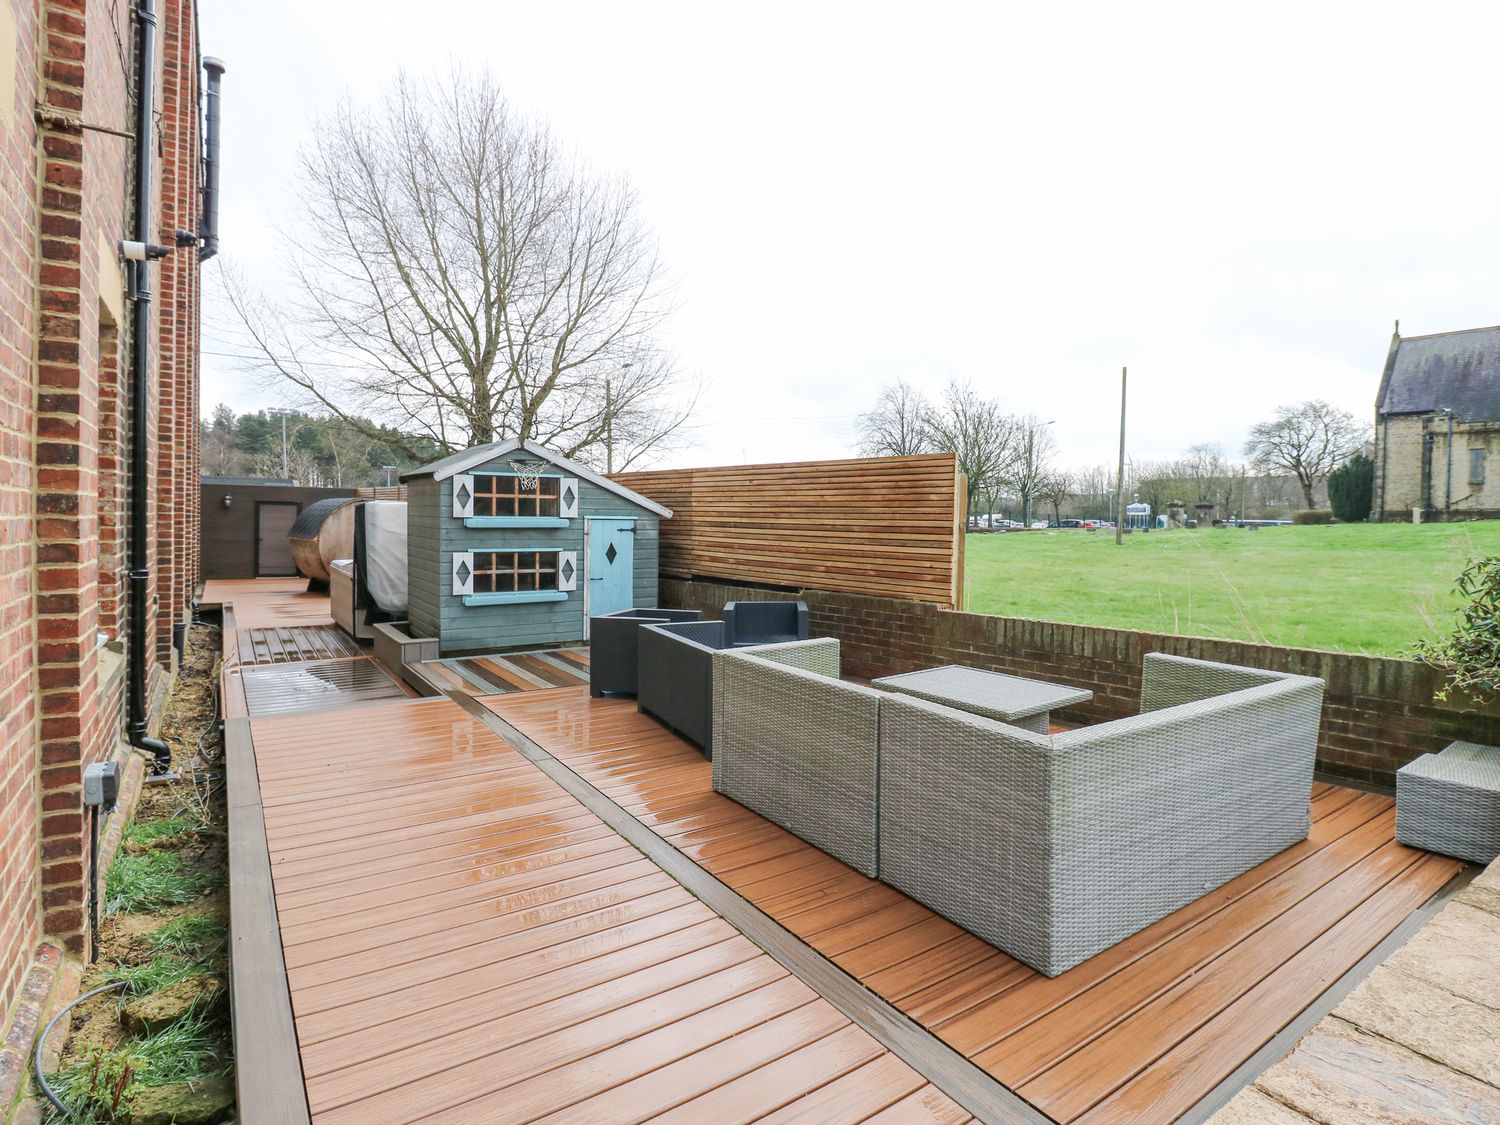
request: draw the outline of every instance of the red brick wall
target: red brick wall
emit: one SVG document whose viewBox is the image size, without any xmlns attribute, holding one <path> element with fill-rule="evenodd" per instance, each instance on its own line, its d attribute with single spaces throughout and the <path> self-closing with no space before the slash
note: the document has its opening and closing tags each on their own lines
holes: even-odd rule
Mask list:
<svg viewBox="0 0 1500 1125">
<path fill-rule="evenodd" d="M 33 367 L 36 337 L 36 280 L 37 131 L 31 110 L 37 94 L 37 12 L 33 0 L 0 0 L 16 29 L 17 53 L 13 98 L 0 106 L 0 1011 L 10 1010 L 38 935 L 39 870 L 37 860 L 37 721 L 34 660 L 35 651 L 33 504 L 34 473 Z"/>
<path fill-rule="evenodd" d="M 1150 651 L 1320 677 L 1326 685 L 1317 765 L 1325 772 L 1367 783 L 1393 787 L 1397 768 L 1458 738 L 1500 745 L 1500 713 L 1476 712 L 1457 703 L 1437 704 L 1431 698 L 1441 678 L 1433 669 L 1408 661 L 954 612 L 921 603 L 808 590 L 801 595 L 808 604 L 812 634 L 840 638 L 845 673 L 868 678 L 948 664 L 961 664 L 1088 688 L 1095 693 L 1090 704 L 1058 713 L 1066 721 L 1099 722 L 1137 713 L 1142 659 Z M 714 618 L 726 600 L 775 600 L 788 595 L 670 578 L 662 582 L 663 606 L 701 609 Z"/>
<path fill-rule="evenodd" d="M 14 96 L 0 107 L 0 1014 L 8 1011 L 38 938 L 49 934 L 75 954 L 83 949 L 85 836 L 80 797 L 81 770 L 120 748 L 124 670 L 121 656 L 100 644 L 114 637 L 124 616 L 121 581 L 128 508 L 125 459 L 129 331 L 118 242 L 132 235 L 132 144 L 113 132 L 133 129 L 134 5 L 95 0 L 0 0 L 18 35 Z M 153 609 L 152 634 L 170 641 L 172 620 L 184 619 L 196 569 L 190 548 L 197 493 L 195 445 L 176 440 L 185 412 L 196 409 L 198 264 L 196 250 L 187 247 L 170 258 L 171 283 L 157 270 L 152 350 L 159 358 L 151 438 L 162 442 L 154 416 L 168 420 L 173 440 L 145 497 L 158 511 L 157 582 L 167 596 Z M 162 90 L 160 125 L 165 155 L 156 176 L 171 202 L 158 241 L 171 245 L 174 227 L 197 227 L 196 53 L 189 0 L 166 0 L 157 70 Z"/>
</svg>

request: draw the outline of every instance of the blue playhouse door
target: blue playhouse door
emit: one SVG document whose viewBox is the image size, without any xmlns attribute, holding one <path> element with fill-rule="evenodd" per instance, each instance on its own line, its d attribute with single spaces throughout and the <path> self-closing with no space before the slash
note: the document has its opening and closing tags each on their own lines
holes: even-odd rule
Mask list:
<svg viewBox="0 0 1500 1125">
<path fill-rule="evenodd" d="M 631 607 L 633 602 L 633 556 L 635 519 L 593 518 L 590 522 L 590 548 L 587 574 L 590 592 L 589 613 L 595 617 Z"/>
</svg>

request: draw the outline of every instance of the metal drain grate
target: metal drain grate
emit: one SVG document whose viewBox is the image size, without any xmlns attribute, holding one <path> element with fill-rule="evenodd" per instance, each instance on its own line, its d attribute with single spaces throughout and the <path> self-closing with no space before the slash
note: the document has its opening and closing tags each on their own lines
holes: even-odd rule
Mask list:
<svg viewBox="0 0 1500 1125">
<path fill-rule="evenodd" d="M 249 716 L 253 717 L 345 707 L 362 701 L 389 698 L 405 698 L 405 693 L 372 659 L 361 658 L 248 667 L 241 672 Z"/>
<path fill-rule="evenodd" d="M 316 661 L 363 655 L 358 643 L 336 626 L 293 626 L 289 627 L 241 629 L 238 636 L 238 650 L 242 665 L 261 665 L 303 661 Z"/>
</svg>

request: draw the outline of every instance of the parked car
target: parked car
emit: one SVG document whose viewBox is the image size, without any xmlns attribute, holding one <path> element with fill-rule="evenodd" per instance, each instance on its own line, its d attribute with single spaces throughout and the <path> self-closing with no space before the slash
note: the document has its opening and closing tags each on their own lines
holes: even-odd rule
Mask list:
<svg viewBox="0 0 1500 1125">
<path fill-rule="evenodd" d="M 1082 529 L 1085 525 L 1084 521 L 1076 519 L 1062 519 L 1055 525 L 1060 529 Z"/>
</svg>

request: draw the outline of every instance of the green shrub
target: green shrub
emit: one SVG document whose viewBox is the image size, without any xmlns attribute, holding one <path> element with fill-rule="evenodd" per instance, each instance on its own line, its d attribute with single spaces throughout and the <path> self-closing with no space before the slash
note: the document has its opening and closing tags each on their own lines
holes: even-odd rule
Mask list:
<svg viewBox="0 0 1500 1125">
<path fill-rule="evenodd" d="M 1329 510 L 1322 510 L 1314 509 L 1294 512 L 1292 516 L 1292 523 L 1299 525 L 1327 525 L 1334 523 L 1334 513 Z"/>
<path fill-rule="evenodd" d="M 1346 461 L 1327 477 L 1327 486 L 1331 508 L 1334 516 L 1342 522 L 1361 522 L 1367 520 L 1371 512 L 1373 496 L 1374 464 L 1372 460 L 1361 453 Z"/>
<path fill-rule="evenodd" d="M 1438 701 L 1445 700 L 1455 690 L 1477 703 L 1489 703 L 1500 691 L 1500 557 L 1471 558 L 1454 587 L 1463 601 L 1453 632 L 1444 639 L 1419 642 L 1412 650 L 1411 655 L 1446 672 L 1446 683 L 1434 696 Z"/>
</svg>

